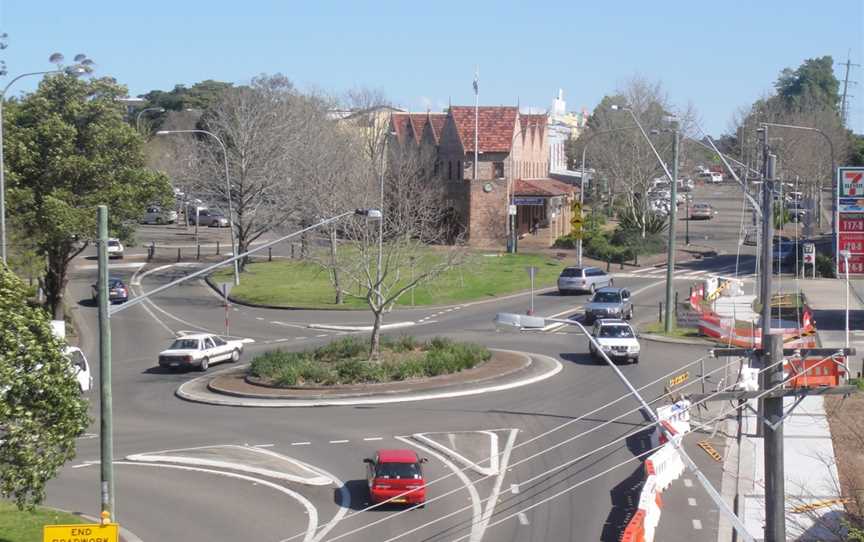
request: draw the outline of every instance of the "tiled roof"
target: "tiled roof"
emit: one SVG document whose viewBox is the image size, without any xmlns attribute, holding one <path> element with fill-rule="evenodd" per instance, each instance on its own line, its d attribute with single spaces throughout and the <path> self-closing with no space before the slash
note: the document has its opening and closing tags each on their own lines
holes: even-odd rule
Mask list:
<svg viewBox="0 0 864 542">
<path fill-rule="evenodd" d="M 555 196 L 576 193 L 577 187 L 549 178 L 534 178 L 532 179 L 519 179 L 515 181 L 514 191 L 514 195 L 519 196 Z"/>
<path fill-rule="evenodd" d="M 443 113 L 429 113 L 429 123 L 432 129 L 435 143 L 437 144 L 440 142 L 440 138 L 443 132 L 444 127 L 447 117 L 447 115 Z"/>
<path fill-rule="evenodd" d="M 519 110 L 515 107 L 497 106 L 484 106 L 478 108 L 479 139 L 478 144 L 479 152 L 510 152 L 516 119 Z M 450 112 L 465 151 L 470 152 L 474 151 L 475 108 L 471 106 L 451 106 Z"/>
<path fill-rule="evenodd" d="M 391 129 L 396 133 L 396 137 L 400 144 L 405 144 L 407 135 L 409 131 L 408 127 L 411 119 L 409 113 L 394 113 L 391 114 L 390 122 L 391 120 Z"/>
</svg>

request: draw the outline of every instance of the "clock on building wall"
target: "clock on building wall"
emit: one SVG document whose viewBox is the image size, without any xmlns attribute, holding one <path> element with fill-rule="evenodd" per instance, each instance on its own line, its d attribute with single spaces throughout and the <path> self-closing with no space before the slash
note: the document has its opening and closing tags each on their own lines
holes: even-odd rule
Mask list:
<svg viewBox="0 0 864 542">
<path fill-rule="evenodd" d="M 483 185 L 483 191 L 487 193 L 491 192 L 493 189 L 493 184 L 489 182 L 488 182 Z"/>
</svg>

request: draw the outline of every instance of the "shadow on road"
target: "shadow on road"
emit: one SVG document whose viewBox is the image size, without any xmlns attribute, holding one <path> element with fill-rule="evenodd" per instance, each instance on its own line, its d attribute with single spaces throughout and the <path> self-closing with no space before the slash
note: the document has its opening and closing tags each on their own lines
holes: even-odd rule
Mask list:
<svg viewBox="0 0 864 542">
<path fill-rule="evenodd" d="M 603 542 L 618 542 L 627 524 L 637 509 L 639 497 L 644 480 L 644 468 L 641 463 L 628 477 L 614 487 L 610 492 L 610 498 L 612 507 L 603 526 L 600 539 Z"/>
<path fill-rule="evenodd" d="M 356 511 L 363 510 L 372 505 L 369 495 L 368 484 L 366 479 L 347 480 L 343 487 L 350 493 L 350 504 L 349 508 Z M 387 512 L 404 510 L 412 505 L 392 504 L 383 504 L 371 509 L 369 512 Z M 339 506 L 344 506 L 342 499 L 342 488 L 335 488 L 333 494 L 333 499 L 335 504 Z"/>
<path fill-rule="evenodd" d="M 97 301 L 91 298 L 83 298 L 78 301 L 78 305 L 79 305 L 83 307 L 95 308 L 98 306 Z"/>
<path fill-rule="evenodd" d="M 160 375 L 175 374 L 182 374 L 192 372 L 192 369 L 181 368 L 177 368 L 163 367 L 158 365 L 156 366 L 150 367 L 141 372 L 144 374 L 156 374 Z"/>
</svg>

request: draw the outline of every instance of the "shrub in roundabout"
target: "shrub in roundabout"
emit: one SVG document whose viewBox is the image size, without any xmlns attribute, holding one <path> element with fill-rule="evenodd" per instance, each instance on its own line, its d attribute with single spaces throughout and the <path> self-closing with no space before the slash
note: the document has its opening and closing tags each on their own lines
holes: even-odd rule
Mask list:
<svg viewBox="0 0 864 542">
<path fill-rule="evenodd" d="M 416 378 L 430 377 L 454 373 L 477 366 L 491 358 L 491 352 L 483 346 L 470 343 L 458 343 L 449 339 L 437 337 L 423 343 L 408 335 L 396 338 L 382 338 L 382 354 L 380 360 L 369 360 L 369 345 L 355 337 L 344 338 L 315 349 L 298 352 L 288 352 L 280 350 L 268 352 L 253 359 L 250 370 L 250 376 L 280 387 L 323 386 L 401 381 Z"/>
</svg>

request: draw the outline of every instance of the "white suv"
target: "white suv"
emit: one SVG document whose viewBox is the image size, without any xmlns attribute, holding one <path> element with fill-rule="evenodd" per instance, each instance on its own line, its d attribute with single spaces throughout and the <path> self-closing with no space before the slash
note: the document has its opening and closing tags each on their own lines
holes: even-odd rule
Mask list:
<svg viewBox="0 0 864 542">
<path fill-rule="evenodd" d="M 630 361 L 638 364 L 641 349 L 638 339 L 638 335 L 628 323 L 619 319 L 600 319 L 594 325 L 591 332 L 592 336 L 600 346 L 605 354 L 612 360 Z M 593 342 L 589 342 L 589 349 L 594 359 L 599 359 L 601 355 L 597 351 Z"/>
</svg>

